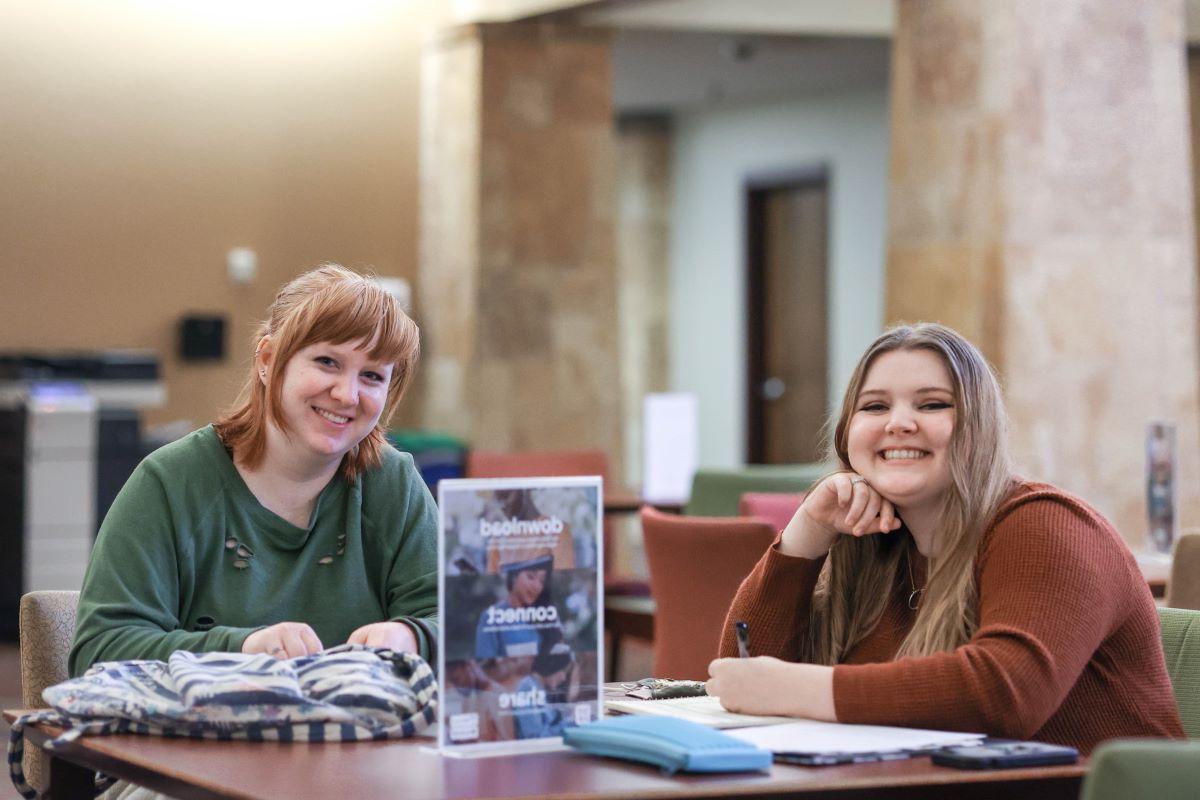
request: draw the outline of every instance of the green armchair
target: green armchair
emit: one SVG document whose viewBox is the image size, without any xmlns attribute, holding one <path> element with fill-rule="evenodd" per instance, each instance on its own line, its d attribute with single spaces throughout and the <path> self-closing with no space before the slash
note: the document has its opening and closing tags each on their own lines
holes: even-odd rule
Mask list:
<svg viewBox="0 0 1200 800">
<path fill-rule="evenodd" d="M 1184 731 L 1190 739 L 1200 739 L 1200 611 L 1174 608 L 1159 608 L 1159 615 L 1165 660 L 1174 691 Z"/>
<path fill-rule="evenodd" d="M 1093 753 L 1089 770 L 1083 782 L 1080 796 L 1082 800 L 1194 800 L 1200 790 L 1200 741 L 1116 740 L 1102 745 Z"/>
<path fill-rule="evenodd" d="M 1194 800 L 1200 793 L 1200 741 L 1117 740 L 1103 744 L 1093 753 L 1090 767 L 1082 786 L 1080 800 Z M 1200 739 L 1200 611 L 1160 607 L 1159 612 L 1165 660 L 1174 690 L 1184 731 L 1191 740 Z"/>
<path fill-rule="evenodd" d="M 739 512 L 739 500 L 745 492 L 761 492 L 803 493 L 824 476 L 836 470 L 832 465 L 819 463 L 815 464 L 751 465 L 735 469 L 698 469 L 693 478 L 691 496 L 684 509 L 684 514 L 690 516 L 737 516 Z"/>
</svg>

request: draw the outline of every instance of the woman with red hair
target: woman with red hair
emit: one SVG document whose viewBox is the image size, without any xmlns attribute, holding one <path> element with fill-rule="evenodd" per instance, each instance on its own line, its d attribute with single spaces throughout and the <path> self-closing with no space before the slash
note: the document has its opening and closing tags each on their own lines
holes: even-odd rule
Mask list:
<svg viewBox="0 0 1200 800">
<path fill-rule="evenodd" d="M 98 535 L 81 594 L 69 671 L 77 676 L 98 660 L 165 659 L 175 650 L 267 653 L 279 658 L 302 656 L 345 641 L 431 655 L 437 624 L 436 515 L 434 505 L 410 458 L 386 444 L 385 427 L 411 380 L 419 350 L 418 330 L 395 299 L 374 280 L 337 265 L 324 265 L 291 281 L 278 293 L 254 339 L 253 365 L 240 398 L 222 418 L 150 454 L 134 472 L 109 511 Z"/>
</svg>

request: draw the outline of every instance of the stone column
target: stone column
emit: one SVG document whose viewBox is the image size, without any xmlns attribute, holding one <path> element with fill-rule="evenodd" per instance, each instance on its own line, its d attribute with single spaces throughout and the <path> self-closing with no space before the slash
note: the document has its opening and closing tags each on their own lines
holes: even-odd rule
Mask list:
<svg viewBox="0 0 1200 800">
<path fill-rule="evenodd" d="M 1147 422 L 1163 419 L 1177 424 L 1177 493 L 1183 526 L 1200 523 L 1200 435 L 1198 431 L 1196 283 L 1183 12 L 1180 0 L 1076 0 L 979 3 L 974 0 L 900 0 L 893 51 L 887 321 L 938 320 L 955 327 L 979 344 L 1002 376 L 1014 426 L 1013 447 L 1022 473 L 1079 493 L 1112 519 L 1131 544 L 1140 544 L 1146 529 L 1144 436 Z"/>
<path fill-rule="evenodd" d="M 489 24 L 451 30 L 427 48 L 423 69 L 421 125 L 421 238 L 417 318 L 424 333 L 423 424 L 458 433 L 478 448 L 523 450 L 598 447 L 609 453 L 612 475 L 620 478 L 622 456 L 614 246 L 615 158 L 608 34 L 547 25 Z"/>
<path fill-rule="evenodd" d="M 618 127 L 617 162 L 617 252 L 620 365 L 626 475 L 631 484 L 641 483 L 643 401 L 647 393 L 668 390 L 668 293 L 669 275 L 668 252 L 670 217 L 670 170 L 673 133 L 668 116 L 647 116 L 622 119 Z"/>
<path fill-rule="evenodd" d="M 1189 105 L 1189 113 L 1193 210 L 1193 220 L 1200 218 L 1200 47 L 1189 46 L 1187 50 L 1187 77 Z M 1200 226 L 1195 225 L 1196 251 L 1200 255 Z"/>
</svg>

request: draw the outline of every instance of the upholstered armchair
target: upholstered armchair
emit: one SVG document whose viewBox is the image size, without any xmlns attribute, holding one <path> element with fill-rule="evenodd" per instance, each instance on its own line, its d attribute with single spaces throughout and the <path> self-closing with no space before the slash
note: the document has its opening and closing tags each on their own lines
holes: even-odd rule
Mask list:
<svg viewBox="0 0 1200 800">
<path fill-rule="evenodd" d="M 21 597 L 19 616 L 20 664 L 23 708 L 30 709 L 47 707 L 41 696 L 45 688 L 68 679 L 67 658 L 74 634 L 79 591 L 34 591 Z M 40 750 L 26 748 L 24 759 L 24 768 L 28 783 L 43 792 L 48 784 L 47 760 Z"/>
</svg>

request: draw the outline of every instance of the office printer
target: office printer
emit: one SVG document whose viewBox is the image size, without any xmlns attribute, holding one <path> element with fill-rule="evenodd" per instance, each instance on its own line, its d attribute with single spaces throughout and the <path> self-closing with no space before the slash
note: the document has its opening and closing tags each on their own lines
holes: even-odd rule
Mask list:
<svg viewBox="0 0 1200 800">
<path fill-rule="evenodd" d="M 19 597 L 27 591 L 46 589 L 80 589 L 95 532 L 114 497 L 143 456 L 138 411 L 165 403 L 165 390 L 160 380 L 157 356 L 151 352 L 116 351 L 93 353 L 0 353 L 0 639 L 16 640 Z"/>
</svg>

